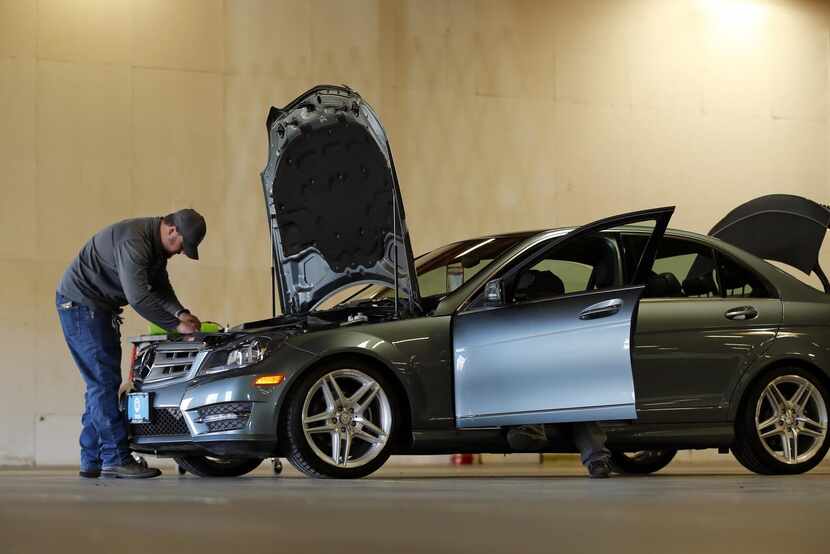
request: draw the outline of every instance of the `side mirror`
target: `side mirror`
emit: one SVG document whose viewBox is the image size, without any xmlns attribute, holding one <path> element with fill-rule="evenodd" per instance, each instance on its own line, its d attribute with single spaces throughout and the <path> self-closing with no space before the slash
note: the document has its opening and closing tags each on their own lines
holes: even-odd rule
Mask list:
<svg viewBox="0 0 830 554">
<path fill-rule="evenodd" d="M 489 306 L 498 306 L 503 304 L 504 300 L 504 288 L 501 279 L 495 279 L 486 283 L 484 291 L 484 296 L 485 304 Z"/>
</svg>

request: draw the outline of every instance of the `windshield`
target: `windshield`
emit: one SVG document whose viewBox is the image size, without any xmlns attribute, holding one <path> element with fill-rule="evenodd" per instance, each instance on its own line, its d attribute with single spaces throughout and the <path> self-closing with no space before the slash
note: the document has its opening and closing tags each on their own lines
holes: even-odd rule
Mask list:
<svg viewBox="0 0 830 554">
<path fill-rule="evenodd" d="M 417 278 L 421 297 L 444 296 L 456 289 L 485 268 L 502 253 L 531 235 L 531 233 L 466 240 L 450 244 L 438 248 L 417 258 L 415 262 Z M 328 309 L 338 304 L 369 299 L 390 298 L 394 296 L 394 288 L 379 285 L 359 285 L 345 290 L 322 303 L 317 309 Z"/>
</svg>

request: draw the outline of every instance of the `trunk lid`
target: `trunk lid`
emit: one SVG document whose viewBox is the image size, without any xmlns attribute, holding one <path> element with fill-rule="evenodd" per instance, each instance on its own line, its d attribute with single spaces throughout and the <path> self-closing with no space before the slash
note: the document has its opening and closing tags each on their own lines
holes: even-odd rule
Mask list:
<svg viewBox="0 0 830 554">
<path fill-rule="evenodd" d="M 799 196 L 783 194 L 773 194 L 751 200 L 735 208 L 710 230 L 709 235 L 734 245 L 760 258 L 785 263 L 807 274 L 814 272 L 822 282 L 826 292 L 830 292 L 830 284 L 819 263 L 819 253 L 830 223 L 830 207 Z"/>
</svg>

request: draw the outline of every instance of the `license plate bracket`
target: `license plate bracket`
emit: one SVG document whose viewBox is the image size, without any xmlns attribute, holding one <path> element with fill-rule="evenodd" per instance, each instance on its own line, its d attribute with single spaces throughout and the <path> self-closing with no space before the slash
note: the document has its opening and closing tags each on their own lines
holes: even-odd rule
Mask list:
<svg viewBox="0 0 830 554">
<path fill-rule="evenodd" d="M 133 424 L 140 423 L 150 423 L 150 393 L 144 392 L 130 393 L 127 396 L 127 411 L 128 421 Z"/>
</svg>

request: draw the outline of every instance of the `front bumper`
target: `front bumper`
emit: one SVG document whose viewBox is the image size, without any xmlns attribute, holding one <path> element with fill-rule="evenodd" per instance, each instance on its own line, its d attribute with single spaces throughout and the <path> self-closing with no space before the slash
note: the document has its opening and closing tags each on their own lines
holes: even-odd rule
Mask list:
<svg viewBox="0 0 830 554">
<path fill-rule="evenodd" d="M 266 458 L 279 456 L 278 447 L 274 440 L 265 439 L 255 440 L 249 438 L 225 440 L 215 437 L 209 439 L 179 440 L 173 437 L 160 437 L 155 440 L 142 440 L 130 442 L 132 450 L 139 453 L 152 454 L 161 457 L 172 457 L 194 455 L 221 457 L 247 457 Z"/>
<path fill-rule="evenodd" d="M 185 378 L 141 385 L 138 390 L 149 393 L 151 398 L 151 422 L 147 424 L 130 424 L 130 444 L 134 451 L 162 456 L 197 455 L 210 455 L 220 457 L 270 457 L 278 454 L 277 420 L 283 393 L 289 387 L 293 377 L 306 360 L 288 359 L 284 355 L 271 357 L 256 368 L 256 372 L 224 377 L 198 378 Z M 253 384 L 258 376 L 275 373 L 275 364 L 280 364 L 279 373 L 285 374 L 285 379 L 280 385 L 258 386 Z M 289 351 L 292 355 L 307 358 L 307 354 Z"/>
</svg>

